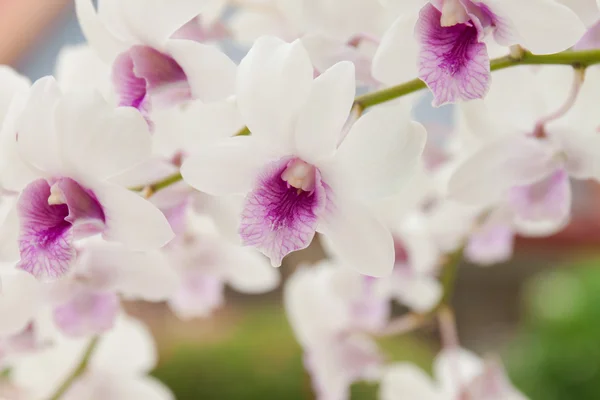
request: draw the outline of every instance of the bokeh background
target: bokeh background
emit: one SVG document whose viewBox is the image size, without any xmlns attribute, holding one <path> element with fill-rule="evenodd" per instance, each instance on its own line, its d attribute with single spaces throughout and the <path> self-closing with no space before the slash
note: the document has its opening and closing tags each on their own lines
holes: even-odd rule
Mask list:
<svg viewBox="0 0 600 400">
<path fill-rule="evenodd" d="M 600 186 L 585 182 L 576 185 L 573 222 L 560 234 L 540 240 L 518 240 L 515 258 L 509 263 L 488 268 L 461 264 L 454 299 L 461 344 L 483 355 L 498 354 L 502 356 L 516 385 L 534 400 L 600 400 Z M 131 303 L 127 305 L 128 311 L 148 323 L 155 334 L 161 355 L 161 362 L 154 374 L 171 387 L 179 400 L 213 399 L 314 399 L 308 377 L 303 370 L 301 349 L 295 341 L 282 308 L 281 290 L 262 296 L 244 296 L 230 292 L 226 306 L 210 318 L 186 322 L 178 321 L 164 305 Z M 0 0 L 0 63 L 11 65 L 32 79 L 53 73 L 55 59 L 62 46 L 81 43 L 83 38 L 76 21 L 71 0 Z M 434 328 L 426 328 L 414 334 L 385 339 L 380 342 L 392 361 L 410 360 L 428 370 L 439 345 Z M 288 276 L 299 262 L 319 259 L 322 254 L 317 245 L 288 258 L 282 267 L 283 276 Z M 432 110 L 422 105 L 417 112 L 418 117 L 429 122 L 449 123 L 450 109 Z M 360 383 L 353 386 L 352 399 L 376 399 L 377 387 L 371 384 Z"/>
</svg>

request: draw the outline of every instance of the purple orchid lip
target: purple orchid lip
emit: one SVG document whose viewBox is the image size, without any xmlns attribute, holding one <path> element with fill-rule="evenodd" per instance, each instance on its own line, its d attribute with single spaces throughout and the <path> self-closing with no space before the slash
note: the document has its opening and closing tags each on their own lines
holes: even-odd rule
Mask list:
<svg viewBox="0 0 600 400">
<path fill-rule="evenodd" d="M 102 207 L 94 195 L 89 191 L 70 178 L 61 178 L 53 181 L 52 186 L 46 179 L 39 179 L 29 184 L 23 191 L 17 203 L 17 211 L 20 221 L 19 247 L 21 258 L 18 267 L 41 279 L 56 279 L 67 273 L 72 262 L 75 258 L 76 254 L 73 244 L 74 239 L 98 233 L 102 230 L 105 222 L 105 217 Z"/>
<path fill-rule="evenodd" d="M 119 105 L 133 107 L 139 110 L 147 117 L 154 106 L 165 107 L 191 99 L 191 90 L 188 83 L 186 74 L 182 68 L 172 57 L 147 46 L 136 45 L 118 56 L 113 66 L 112 80 L 119 98 Z"/>
<path fill-rule="evenodd" d="M 487 10 L 467 2 L 468 7 L 463 6 L 462 2 L 455 2 L 462 13 L 456 12 L 449 16 L 445 15 L 432 4 L 428 4 L 421 10 L 415 33 L 421 45 L 419 60 L 419 76 L 430 88 L 435 96 L 434 105 L 437 106 L 452 102 L 481 98 L 486 94 L 490 84 L 490 68 L 486 45 L 481 41 L 485 30 L 493 21 Z M 470 19 L 464 21 L 464 16 Z"/>
<path fill-rule="evenodd" d="M 327 199 L 326 192 L 326 186 L 321 180 L 321 176 L 318 169 L 298 158 L 287 157 L 268 165 L 260 175 L 254 190 L 248 194 L 242 215 L 240 234 L 244 244 L 254 246 L 270 257 L 273 265 L 279 266 L 283 257 L 291 252 L 305 248 L 310 244 L 315 233 L 319 218 L 325 207 Z"/>
</svg>

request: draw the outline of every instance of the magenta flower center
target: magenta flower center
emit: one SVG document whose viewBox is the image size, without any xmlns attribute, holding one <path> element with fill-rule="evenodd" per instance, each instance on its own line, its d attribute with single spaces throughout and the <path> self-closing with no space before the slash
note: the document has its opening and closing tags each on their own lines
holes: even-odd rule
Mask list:
<svg viewBox="0 0 600 400">
<path fill-rule="evenodd" d="M 75 257 L 75 251 L 72 242 L 75 238 L 87 236 L 101 232 L 105 222 L 105 216 L 101 206 L 93 194 L 81 186 L 75 181 L 69 178 L 60 178 L 50 183 L 43 178 L 30 183 L 23 191 L 16 206 L 20 222 L 19 248 L 21 258 L 18 267 L 41 279 L 55 279 L 66 273 Z"/>
<path fill-rule="evenodd" d="M 281 178 L 288 183 L 288 187 L 293 187 L 299 189 L 298 193 L 299 195 L 301 191 L 310 192 L 314 191 L 315 183 L 315 178 L 316 172 L 315 167 L 299 159 L 294 159 L 288 163 L 286 168 L 281 175 Z"/>
<path fill-rule="evenodd" d="M 240 232 L 244 244 L 254 246 L 270 257 L 273 265 L 280 265 L 282 258 L 290 252 L 302 249 L 308 246 L 314 236 L 321 215 L 325 208 L 327 199 L 326 186 L 321 180 L 320 172 L 316 167 L 298 158 L 285 157 L 268 165 L 260 175 L 254 190 L 248 194 L 242 216 Z"/>
</svg>

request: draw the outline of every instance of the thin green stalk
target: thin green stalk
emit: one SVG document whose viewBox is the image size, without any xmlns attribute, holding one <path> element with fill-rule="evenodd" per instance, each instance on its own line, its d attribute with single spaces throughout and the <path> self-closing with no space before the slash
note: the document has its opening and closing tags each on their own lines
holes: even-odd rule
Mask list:
<svg viewBox="0 0 600 400">
<path fill-rule="evenodd" d="M 140 192 L 144 192 L 145 197 L 149 197 L 156 192 L 163 189 L 168 187 L 184 179 L 179 171 L 162 179 L 161 180 L 149 185 L 134 187 L 130 188 L 130 190 Z"/>
<path fill-rule="evenodd" d="M 76 380 L 85 372 L 90 361 L 91 357 L 97 346 L 100 337 L 94 337 L 90 342 L 84 353 L 80 362 L 76 368 L 49 399 L 50 400 L 60 400 L 62 397 L 69 389 Z"/>
<path fill-rule="evenodd" d="M 574 67 L 585 67 L 600 63 L 600 50 L 594 50 L 574 51 L 568 50 L 563 52 L 549 55 L 535 55 L 528 51 L 524 51 L 517 56 L 509 55 L 491 60 L 490 65 L 491 72 L 519 65 L 570 65 Z M 381 104 L 418 91 L 426 88 L 426 84 L 418 78 L 404 83 L 360 96 L 355 99 L 355 103 L 363 110 L 370 107 Z"/>
<path fill-rule="evenodd" d="M 576 68 L 584 68 L 591 65 L 600 64 L 600 50 L 591 50 L 575 51 L 569 50 L 555 54 L 543 55 L 536 55 L 522 49 L 518 54 L 505 56 L 491 60 L 490 65 L 490 70 L 495 71 L 520 65 L 570 65 Z M 369 93 L 356 97 L 354 108 L 360 112 L 368 108 L 391 101 L 416 92 L 426 88 L 426 84 L 421 80 L 417 78 L 401 84 Z M 132 190 L 139 191 L 148 190 L 147 195 L 151 195 L 155 192 L 182 180 L 181 173 L 177 173 L 151 185 L 143 187 L 132 188 Z M 243 127 L 237 134 L 239 136 L 252 134 L 247 127 Z"/>
</svg>

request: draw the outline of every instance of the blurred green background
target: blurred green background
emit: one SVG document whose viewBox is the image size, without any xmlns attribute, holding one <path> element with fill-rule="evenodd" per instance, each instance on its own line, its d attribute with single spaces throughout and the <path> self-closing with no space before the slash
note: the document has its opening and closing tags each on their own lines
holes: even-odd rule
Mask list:
<svg viewBox="0 0 600 400">
<path fill-rule="evenodd" d="M 600 399 L 600 259 L 596 258 L 580 262 L 567 262 L 549 270 L 534 266 L 533 270 L 543 269 L 520 281 L 520 274 L 515 274 L 509 279 L 495 279 L 495 273 L 499 276 L 511 275 L 507 269 L 531 264 L 525 259 L 517 259 L 516 263 L 482 271 L 490 277 L 481 283 L 481 267 L 461 266 L 463 278 L 459 280 L 456 304 L 462 343 L 482 354 L 497 353 L 502 356 L 515 385 L 534 400 L 587 400 Z M 239 296 L 227 307 L 209 320 L 182 324 L 172 319 L 165 310 L 164 320 L 155 324 L 162 353 L 161 363 L 153 374 L 171 387 L 179 400 L 214 399 L 240 400 L 245 399 L 313 399 L 309 378 L 303 369 L 301 349 L 294 338 L 280 304 L 279 293 L 258 301 Z M 434 332 L 429 329 L 415 334 L 383 339 L 379 342 L 392 361 L 411 360 L 428 371 L 438 346 Z M 375 384 L 359 383 L 352 387 L 352 400 L 376 399 L 377 388 Z M 482 326 L 471 320 L 484 312 L 491 313 L 490 322 L 496 317 L 495 325 Z M 478 301 L 478 290 L 473 290 L 470 298 L 468 287 L 478 281 L 483 287 L 487 301 Z M 506 285 L 515 279 L 518 289 L 508 290 Z M 516 307 L 516 313 L 506 312 L 507 307 Z M 185 332 L 184 337 L 177 337 L 178 328 Z M 481 332 L 491 333 L 481 337 Z"/>
</svg>

